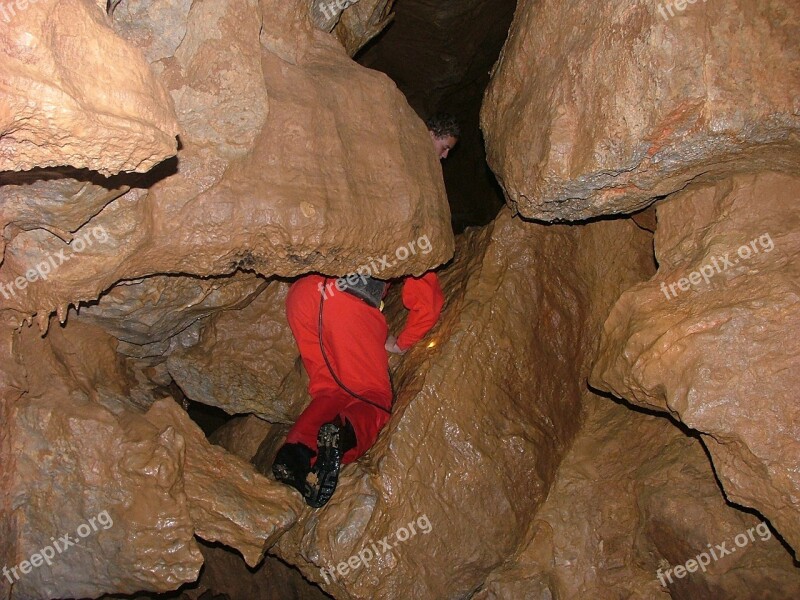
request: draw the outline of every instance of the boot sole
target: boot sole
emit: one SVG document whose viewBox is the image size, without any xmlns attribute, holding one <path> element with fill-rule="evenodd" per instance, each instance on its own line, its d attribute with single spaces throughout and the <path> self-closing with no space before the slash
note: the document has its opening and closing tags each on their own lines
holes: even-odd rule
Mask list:
<svg viewBox="0 0 800 600">
<path fill-rule="evenodd" d="M 321 426 L 318 436 L 318 454 L 316 463 L 311 472 L 316 480 L 310 483 L 307 479 L 305 498 L 308 505 L 314 508 L 319 508 L 325 505 L 331 498 L 337 486 L 341 463 L 342 454 L 339 445 L 339 439 L 340 429 L 334 424 L 330 423 Z"/>
</svg>

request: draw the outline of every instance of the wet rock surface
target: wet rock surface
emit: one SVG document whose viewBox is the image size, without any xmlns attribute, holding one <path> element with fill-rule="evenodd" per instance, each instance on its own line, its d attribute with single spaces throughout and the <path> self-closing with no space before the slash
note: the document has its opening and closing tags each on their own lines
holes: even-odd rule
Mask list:
<svg viewBox="0 0 800 600">
<path fill-rule="evenodd" d="M 660 270 L 652 280 L 632 288 L 621 297 L 604 326 L 603 340 L 591 384 L 644 406 L 667 412 L 701 434 L 714 462 L 715 470 L 730 500 L 764 514 L 797 552 L 800 542 L 797 502 L 800 489 L 796 466 L 800 461 L 800 416 L 793 392 L 797 387 L 798 331 L 798 233 L 800 218 L 797 206 L 800 178 L 768 173 L 753 176 L 739 176 L 716 185 L 688 190 L 659 205 L 655 248 Z"/>
<path fill-rule="evenodd" d="M 13 548 L 5 563 L 10 568 L 27 560 L 49 545 L 57 550 L 50 563 L 18 572 L 20 576 L 5 597 L 24 600 L 64 597 L 93 597 L 110 591 L 130 593 L 143 589 L 166 591 L 197 578 L 202 563 L 183 485 L 184 446 L 174 430 L 162 430 L 147 422 L 141 415 L 109 402 L 114 390 L 105 390 L 91 376 L 114 378 L 110 386 L 118 386 L 125 381 L 96 344 L 91 358 L 81 354 L 81 348 L 62 341 L 76 353 L 60 352 L 51 335 L 43 341 L 31 328 L 7 338 L 14 340 L 8 362 L 4 362 L 4 371 L 13 375 L 12 383 L 3 382 L 4 421 L 2 454 L 6 484 L 3 489 L 2 522 L 11 526 L 10 535 L 3 540 Z M 74 543 L 64 540 L 57 548 L 53 543 L 68 534 Z M 19 397 L 8 396 L 20 385 Z M 103 406 L 97 397 L 106 395 Z M 86 337 L 82 350 L 89 348 Z"/>
<path fill-rule="evenodd" d="M 656 198 L 680 190 L 691 181 L 724 177 L 733 170 L 756 171 L 779 168 L 796 171 L 800 160 L 798 102 L 800 51 L 796 43 L 800 5 L 782 0 L 683 3 L 683 10 L 668 2 L 574 2 L 566 6 L 556 0 L 520 2 L 506 45 L 494 72 L 482 111 L 482 128 L 486 136 L 488 162 L 503 185 L 508 203 L 524 217 L 553 222 L 632 212 L 650 204 Z"/>
<path fill-rule="evenodd" d="M 333 501 L 321 510 L 305 512 L 298 524 L 280 539 L 275 551 L 334 596 L 346 598 L 465 597 L 523 541 L 523 525 L 545 499 L 560 460 L 580 426 L 582 417 L 580 380 L 588 374 L 590 352 L 604 315 L 601 306 L 610 306 L 623 288 L 647 276 L 649 236 L 629 222 L 602 223 L 582 228 L 535 226 L 513 219 L 507 211 L 490 227 L 470 233 L 461 240 L 455 263 L 441 274 L 447 302 L 441 322 L 427 339 L 410 351 L 396 368 L 394 379 L 398 394 L 393 417 L 366 458 L 346 468 Z M 366 549 L 375 556 L 368 564 L 350 570 L 346 562 Z M 620 242 L 627 260 L 609 247 L 611 239 Z M 397 305 L 388 309 L 389 318 L 395 323 L 400 309 Z M 344 567 L 326 575 L 319 570 Z"/>
<path fill-rule="evenodd" d="M 251 465 L 216 446 L 210 445 L 200 429 L 173 400 L 167 399 L 158 402 L 147 412 L 146 418 L 162 430 L 177 433 L 185 444 L 184 485 L 189 509 L 197 536 L 211 542 L 220 542 L 239 551 L 249 566 L 254 568 L 262 559 L 266 551 L 296 520 L 303 501 L 298 493 L 255 472 Z"/>
<path fill-rule="evenodd" d="M 16 171 L 64 165 L 91 169 L 105 175 L 126 171 L 144 172 L 176 153 L 178 127 L 171 101 L 164 86 L 157 80 L 141 53 L 115 35 L 99 3 L 88 0 L 40 0 L 4 4 L 0 20 L 4 42 L 0 47 L 0 171 Z"/>
<path fill-rule="evenodd" d="M 314 270 L 343 275 L 373 260 L 385 277 L 413 272 L 418 274 L 451 258 L 453 240 L 440 168 L 424 125 L 389 79 L 353 63 L 336 40 L 298 16 L 308 9 L 299 2 L 218 0 L 201 3 L 178 3 L 167 10 L 163 2 L 137 4 L 135 25 L 124 11 L 115 14 L 115 30 L 153 61 L 151 67 L 172 98 L 180 126 L 181 148 L 176 158 L 161 165 L 144 179 L 129 182 L 132 189 L 69 230 L 78 238 L 88 235 L 93 244 L 79 250 L 48 230 L 18 231 L 7 242 L 0 282 L 9 283 L 61 252 L 68 258 L 52 268 L 45 281 L 29 281 L 5 298 L 6 306 L 26 315 L 66 314 L 68 305 L 93 300 L 115 283 L 156 274 L 227 275 L 241 269 L 268 275 L 296 275 Z M 395 253 L 423 237 L 431 242 L 430 252 Z M 84 180 L 65 185 L 65 191 L 82 187 Z M 90 235 L 103 230 L 103 241 Z"/>
<path fill-rule="evenodd" d="M 666 418 L 643 414 L 587 393 L 586 401 L 589 417 L 559 468 L 557 479 L 545 503 L 528 526 L 528 537 L 517 554 L 489 576 L 474 600 L 517 600 L 521 598 L 673 598 L 688 599 L 746 598 L 783 599 L 800 594 L 800 571 L 764 522 L 725 503 L 714 478 L 708 459 L 699 441 L 687 436 Z"/>
<path fill-rule="evenodd" d="M 6 597 L 17 599 L 68 597 L 94 597 L 105 592 L 169 591 L 196 579 L 203 561 L 193 536 L 220 540 L 239 550 L 252 566 L 258 563 L 266 550 L 295 519 L 302 502 L 298 495 L 256 473 L 252 466 L 210 443 L 172 399 L 134 403 L 136 380 L 126 358 L 114 352 L 114 338 L 92 325 L 77 321 L 64 328 L 52 328 L 43 340 L 32 327 L 13 334 L 7 328 L 7 360 L 3 365 L 8 377 L 2 382 L 3 432 L 1 443 L 4 483 L 1 510 L 7 550 L 5 566 L 16 566 L 67 533 L 80 542 L 57 555 L 53 562 L 25 572 Z M 96 528 L 90 532 L 80 526 L 90 526 L 94 517 Z"/>
</svg>

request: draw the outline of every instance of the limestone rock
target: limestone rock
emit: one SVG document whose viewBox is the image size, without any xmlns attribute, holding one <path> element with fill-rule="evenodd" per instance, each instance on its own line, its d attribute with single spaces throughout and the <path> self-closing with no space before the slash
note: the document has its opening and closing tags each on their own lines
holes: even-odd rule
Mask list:
<svg viewBox="0 0 800 600">
<path fill-rule="evenodd" d="M 336 597 L 380 599 L 401 598 L 457 598 L 466 596 L 523 541 L 523 526 L 545 499 L 559 462 L 581 424 L 581 381 L 588 374 L 590 357 L 603 317 L 621 291 L 649 274 L 648 236 L 629 221 L 605 222 L 583 227 L 547 227 L 522 223 L 505 211 L 492 226 L 464 235 L 455 262 L 441 274 L 447 300 L 441 321 L 428 338 L 403 357 L 393 376 L 398 395 L 392 418 L 367 457 L 346 467 L 333 500 L 321 510 L 305 512 L 301 521 L 280 540 L 275 551 Z M 374 553 L 370 565 L 324 574 L 319 569 L 335 567 L 366 549 Z M 396 331 L 399 326 L 397 297 L 387 313 Z M 387 552 L 377 540 L 385 540 L 392 547 Z"/>
<path fill-rule="evenodd" d="M 220 408 L 231 414 L 252 413 L 272 422 L 290 423 L 294 421 L 309 401 L 305 388 L 308 381 L 299 363 L 299 353 L 285 314 L 285 300 L 289 285 L 278 281 L 272 283 L 252 302 L 242 310 L 219 313 L 206 324 L 196 345 L 175 351 L 167 361 L 168 370 L 173 378 L 189 397 L 196 401 Z"/>
<path fill-rule="evenodd" d="M 142 346 L 162 341 L 176 335 L 197 321 L 219 312 L 245 306 L 267 286 L 263 279 L 251 274 L 240 273 L 234 276 L 208 279 L 174 276 L 155 276 L 138 280 L 121 282 L 102 296 L 98 302 L 86 307 L 81 307 L 78 319 L 100 326 L 119 340 Z"/>
<path fill-rule="evenodd" d="M 714 480 L 711 467 L 699 441 L 685 435 L 666 419 L 642 414 L 587 393 L 588 419 L 561 465 L 549 497 L 528 527 L 529 536 L 522 551 L 490 576 L 474 600 L 517 600 L 549 597 L 561 600 L 576 598 L 652 598 L 669 597 L 679 599 L 757 598 L 780 600 L 800 595 L 800 572 L 765 523 L 726 504 Z M 692 574 L 673 570 L 704 553 L 702 569 L 689 563 Z M 716 558 L 719 544 L 725 547 Z"/>
<path fill-rule="evenodd" d="M 98 327 L 84 322 L 76 321 L 68 330 L 63 327 L 53 327 L 43 339 L 36 330 L 24 327 L 15 338 L 17 361 L 27 367 L 22 373 L 25 383 L 22 389 L 35 397 L 59 398 L 76 397 L 101 404 L 116 414 L 125 410 L 143 412 L 159 397 L 164 397 L 157 390 L 158 385 L 141 377 L 137 370 L 137 365 L 127 358 L 117 353 L 117 340 Z"/>
<path fill-rule="evenodd" d="M 508 203 L 524 217 L 548 221 L 578 220 L 608 214 L 632 212 L 696 179 L 716 179 L 735 170 L 787 169 L 797 173 L 800 162 L 798 95 L 800 88 L 800 49 L 797 43 L 800 3 L 782 0 L 683 3 L 684 11 L 675 7 L 679 3 L 644 0 L 623 3 L 582 0 L 565 4 L 557 0 L 521 1 L 482 108 L 482 127 L 486 136 L 489 163 L 505 190 Z"/>
<path fill-rule="evenodd" d="M 11 534 L 3 540 L 15 549 L 5 563 L 10 567 L 32 559 L 32 555 L 68 535 L 74 546 L 65 540 L 57 547 L 52 563 L 39 566 L 16 580 L 10 599 L 30 600 L 60 597 L 94 597 L 105 592 L 131 593 L 143 589 L 166 592 L 196 578 L 203 560 L 193 539 L 194 528 L 183 487 L 182 468 L 185 447 L 173 431 L 159 430 L 140 416 L 127 411 L 115 414 L 98 404 L 75 395 L 53 396 L 27 395 L 7 405 L 3 431 L 8 443 L 3 449 L 2 461 L 6 468 L 2 522 L 11 527 Z"/>
<path fill-rule="evenodd" d="M 3 557 L 9 567 L 17 565 L 49 543 L 50 538 L 82 532 L 77 528 L 106 510 L 114 526 L 98 527 L 79 541 L 81 550 L 62 553 L 52 564 L 35 569 L 18 581 L 10 598 L 94 597 L 105 592 L 168 591 L 196 578 L 202 563 L 193 535 L 220 541 L 242 552 L 249 564 L 255 565 L 278 536 L 293 523 L 303 503 L 298 494 L 257 474 L 252 466 L 207 442 L 201 431 L 171 399 L 137 403 L 133 390 L 136 382 L 126 358 L 114 352 L 115 339 L 95 326 L 76 319 L 64 328 L 54 327 L 42 339 L 32 327 L 14 332 L 7 323 L 2 345 L 4 378 L 0 383 L 0 405 L 4 418 L 0 439 L 0 459 L 3 463 L 0 517 L 6 543 Z"/>
<path fill-rule="evenodd" d="M 89 0 L 40 0 L 28 2 L 4 3 L 0 12 L 2 42 L 0 51 L 0 171 L 16 171 L 42 167 L 68 165 L 88 168 L 106 175 L 126 171 L 143 172 L 176 153 L 178 128 L 171 100 L 165 89 L 154 76 L 141 53 L 119 38 L 109 26 L 106 16 L 97 3 Z"/>
<path fill-rule="evenodd" d="M 712 458 L 716 472 L 730 501 L 756 509 L 766 516 L 796 552 L 800 546 L 800 521 L 797 510 L 800 493 L 800 412 L 794 395 L 799 382 L 796 367 L 800 349 L 800 316 L 797 283 L 800 273 L 797 261 L 798 246 L 800 178 L 771 173 L 738 177 L 717 184 L 688 190 L 660 204 L 657 210 L 656 254 L 660 267 L 655 278 L 624 293 L 605 323 L 601 350 L 592 377 L 592 385 L 644 406 L 666 412 L 701 434 Z"/>
<path fill-rule="evenodd" d="M 310 0 L 310 15 L 315 26 L 324 31 L 333 33 L 342 44 L 350 56 L 354 55 L 368 42 L 386 28 L 391 21 L 393 16 L 392 8 L 396 0 Z"/>
<path fill-rule="evenodd" d="M 298 17 L 305 10 L 299 0 L 234 1 L 226 0 L 180 4 L 167 12 L 160 0 L 138 4 L 136 27 L 115 12 L 116 30 L 156 61 L 152 66 L 174 100 L 181 128 L 181 149 L 176 160 L 161 165 L 121 197 L 107 205 L 73 234 L 79 238 L 101 228 L 109 237 L 80 253 L 56 236 L 42 230 L 16 232 L 5 249 L 6 260 L 0 268 L 0 284 L 13 281 L 60 251 L 70 258 L 42 280 L 15 291 L 4 304 L 22 315 L 49 315 L 56 307 L 62 319 L 69 304 L 93 300 L 120 280 L 135 280 L 152 274 L 227 275 L 239 269 L 262 274 L 292 276 L 312 271 L 341 275 L 370 264 L 384 277 L 423 272 L 451 258 L 454 243 L 440 167 L 424 125 L 388 78 L 353 63 L 335 39 Z M 431 243 L 428 251 L 420 251 L 417 243 L 423 238 Z"/>
<path fill-rule="evenodd" d="M 189 508 L 197 535 L 208 541 L 217 541 L 240 551 L 249 566 L 254 567 L 262 560 L 266 551 L 296 520 L 303 502 L 300 494 L 257 473 L 250 464 L 207 442 L 202 431 L 174 401 L 168 399 L 155 403 L 145 417 L 162 430 L 178 433 L 186 445 L 186 460 L 184 468 L 184 482 Z"/>
</svg>

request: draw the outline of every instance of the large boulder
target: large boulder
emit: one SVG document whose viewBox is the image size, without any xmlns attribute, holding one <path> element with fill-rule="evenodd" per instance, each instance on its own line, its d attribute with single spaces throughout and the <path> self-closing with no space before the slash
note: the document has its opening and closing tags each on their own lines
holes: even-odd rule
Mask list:
<svg viewBox="0 0 800 600">
<path fill-rule="evenodd" d="M 142 53 L 115 34 L 99 2 L 88 0 L 34 0 L 3 3 L 0 7 L 0 161 L 0 171 L 20 171 L 34 168 L 66 165 L 89 169 L 107 175 L 125 171 L 144 172 L 176 153 L 178 126 L 170 97 L 164 87 L 155 77 Z"/>
<path fill-rule="evenodd" d="M 440 167 L 425 127 L 388 77 L 355 64 L 333 36 L 313 28 L 302 0 L 220 0 L 174 4 L 169 11 L 160 0 L 136 4 L 136 13 L 115 12 L 115 30 L 149 57 L 151 65 L 174 102 L 181 130 L 179 155 L 141 179 L 124 181 L 133 188 L 122 196 L 99 197 L 90 186 L 93 212 L 59 238 L 60 222 L 42 228 L 13 230 L 0 271 L 0 283 L 10 283 L 51 258 L 57 259 L 46 279 L 33 276 L 3 304 L 26 317 L 37 313 L 46 317 L 56 308 L 63 321 L 69 305 L 93 300 L 115 283 L 156 274 L 221 275 L 243 270 L 291 276 L 315 270 L 340 276 L 364 266 L 384 277 L 423 272 L 451 258 L 453 238 Z M 77 181 L 63 187 L 66 194 L 96 180 L 88 174 L 69 173 Z M 26 187 L 17 193 L 40 194 L 48 191 Z"/>
<path fill-rule="evenodd" d="M 701 443 L 683 432 L 666 418 L 646 415 L 587 392 L 588 419 L 559 468 L 557 479 L 546 501 L 527 526 L 528 536 L 520 551 L 489 577 L 473 600 L 512 600 L 543 598 L 566 600 L 581 598 L 667 598 L 691 600 L 715 600 L 721 598 L 753 598 L 781 600 L 800 596 L 800 571 L 766 523 L 725 503 Z"/>
<path fill-rule="evenodd" d="M 482 107 L 482 127 L 486 136 L 489 163 L 503 186 L 509 204 L 523 216 L 544 221 L 579 220 L 607 214 L 633 212 L 695 180 L 720 178 L 735 170 L 758 171 L 777 167 L 797 172 L 800 161 L 800 115 L 798 109 L 800 82 L 800 46 L 796 43 L 800 4 L 784 0 L 704 2 L 663 2 L 640 0 L 621 2 L 522 0 Z"/>
<path fill-rule="evenodd" d="M 800 178 L 773 173 L 738 177 L 710 186 L 695 188 L 676 195 L 657 208 L 656 255 L 660 268 L 653 280 L 633 287 L 621 297 L 604 326 L 601 350 L 591 378 L 592 385 L 643 406 L 666 412 L 700 434 L 711 455 L 717 475 L 730 501 L 755 509 L 767 517 L 796 552 L 800 549 L 800 523 L 797 507 L 800 496 L 800 412 L 795 395 L 800 382 L 796 367 L 800 351 L 800 320 L 798 246 Z"/>
</svg>

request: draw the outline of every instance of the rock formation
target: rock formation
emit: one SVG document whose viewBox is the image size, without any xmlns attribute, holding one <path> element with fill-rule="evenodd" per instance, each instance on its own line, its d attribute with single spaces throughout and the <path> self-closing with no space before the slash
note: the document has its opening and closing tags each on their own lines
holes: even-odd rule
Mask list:
<svg viewBox="0 0 800 600">
<path fill-rule="evenodd" d="M 491 223 L 454 238 L 440 169 L 424 125 L 391 79 L 350 59 L 400 11 L 393 0 L 146 0 L 108 4 L 89 0 L 18 0 L 0 4 L 0 495 L 0 600 L 22 600 L 168 592 L 177 599 L 364 599 L 783 598 L 800 597 L 798 498 L 799 415 L 795 405 L 798 318 L 799 64 L 796 2 L 604 3 L 521 0 L 481 110 L 488 157 L 509 203 Z M 369 454 L 345 468 L 333 501 L 311 511 L 297 492 L 270 478 L 271 459 L 308 398 L 306 382 L 283 307 L 291 278 L 311 271 L 339 276 L 359 269 L 387 279 L 440 267 L 447 301 L 440 321 L 425 341 L 389 363 L 397 396 L 393 416 Z M 409 0 L 405 7 L 441 34 L 428 46 L 408 19 L 360 60 L 416 76 L 411 58 L 440 58 L 422 67 L 410 104 L 428 109 L 464 94 L 463 113 L 477 115 L 493 41 L 511 18 L 511 2 Z M 202 430 L 176 400 L 219 408 L 233 418 L 214 432 Z M 393 331 L 400 329 L 405 313 L 396 285 L 384 311 Z M 724 544 L 731 552 L 700 561 Z"/>
<path fill-rule="evenodd" d="M 798 177 L 769 173 L 738 176 L 715 185 L 694 188 L 675 195 L 657 208 L 656 256 L 660 267 L 654 279 L 624 292 L 607 321 L 592 384 L 644 406 L 667 412 L 701 434 L 729 500 L 757 510 L 769 519 L 796 552 L 800 549 L 800 520 L 796 509 L 800 486 L 796 467 L 800 461 L 800 413 L 792 393 L 798 384 L 795 366 L 800 352 L 797 330 L 800 326 L 797 261 L 800 214 L 797 205 L 800 183 Z"/>
<path fill-rule="evenodd" d="M 20 171 L 35 168 L 67 165 L 90 169 L 105 175 L 128 171 L 144 172 L 176 153 L 178 126 L 170 97 L 139 51 L 115 35 L 98 3 L 87 0 L 40 0 L 28 2 L 7 2 L 0 6 L 3 42 L 0 46 L 0 171 Z"/>
<path fill-rule="evenodd" d="M 683 433 L 665 419 L 644 415 L 601 398 L 586 396 L 590 416 L 561 465 L 554 486 L 529 528 L 527 539 L 518 552 L 487 578 L 475 600 L 514 600 L 538 597 L 567 598 L 734 598 L 755 597 L 779 600 L 800 594 L 800 578 L 789 556 L 763 521 L 726 505 L 712 476 L 711 468 L 699 442 Z M 733 552 L 715 557 L 718 544 Z M 694 574 L 673 570 L 686 564 Z"/>
<path fill-rule="evenodd" d="M 25 317 L 36 314 L 43 320 L 56 309 L 63 322 L 69 305 L 92 300 L 115 283 L 156 274 L 186 274 L 202 277 L 232 274 L 238 269 L 289 276 L 315 270 L 339 275 L 374 264 L 384 277 L 422 272 L 451 258 L 453 240 L 441 176 L 425 127 L 389 80 L 352 62 L 337 41 L 299 17 L 308 11 L 299 1 L 270 0 L 242 2 L 229 0 L 175 4 L 154 0 L 147 9 L 139 3 L 135 27 L 122 10 L 115 12 L 115 29 L 150 59 L 152 69 L 172 97 L 179 122 L 181 148 L 175 160 L 164 163 L 144 179 L 125 177 L 125 185 L 134 187 L 116 202 L 108 193 L 97 199 L 89 174 L 71 173 L 63 191 L 74 194 L 87 187 L 95 200 L 62 238 L 14 210 L 4 221 L 21 230 L 7 244 L 0 282 L 9 283 L 62 252 L 66 259 L 51 269 L 44 285 L 40 277 L 9 294 L 5 304 Z M 19 211 L 37 205 L 21 181 L 9 180 L 3 193 L 27 196 Z M 393 254 L 423 236 L 431 242 L 430 253 Z M 74 247 L 76 239 L 88 239 L 82 252 Z M 91 234 L 103 231 L 102 240 Z"/>
<path fill-rule="evenodd" d="M 497 65 L 481 112 L 489 163 L 503 185 L 509 204 L 523 216 L 544 221 L 578 220 L 603 215 L 632 212 L 693 182 L 723 177 L 733 170 L 796 169 L 800 158 L 797 94 L 800 81 L 800 52 L 796 40 L 800 5 L 782 0 L 685 3 L 642 0 L 620 3 L 583 0 L 566 4 L 553 0 L 538 2 L 522 0 L 501 58 Z"/>
</svg>

